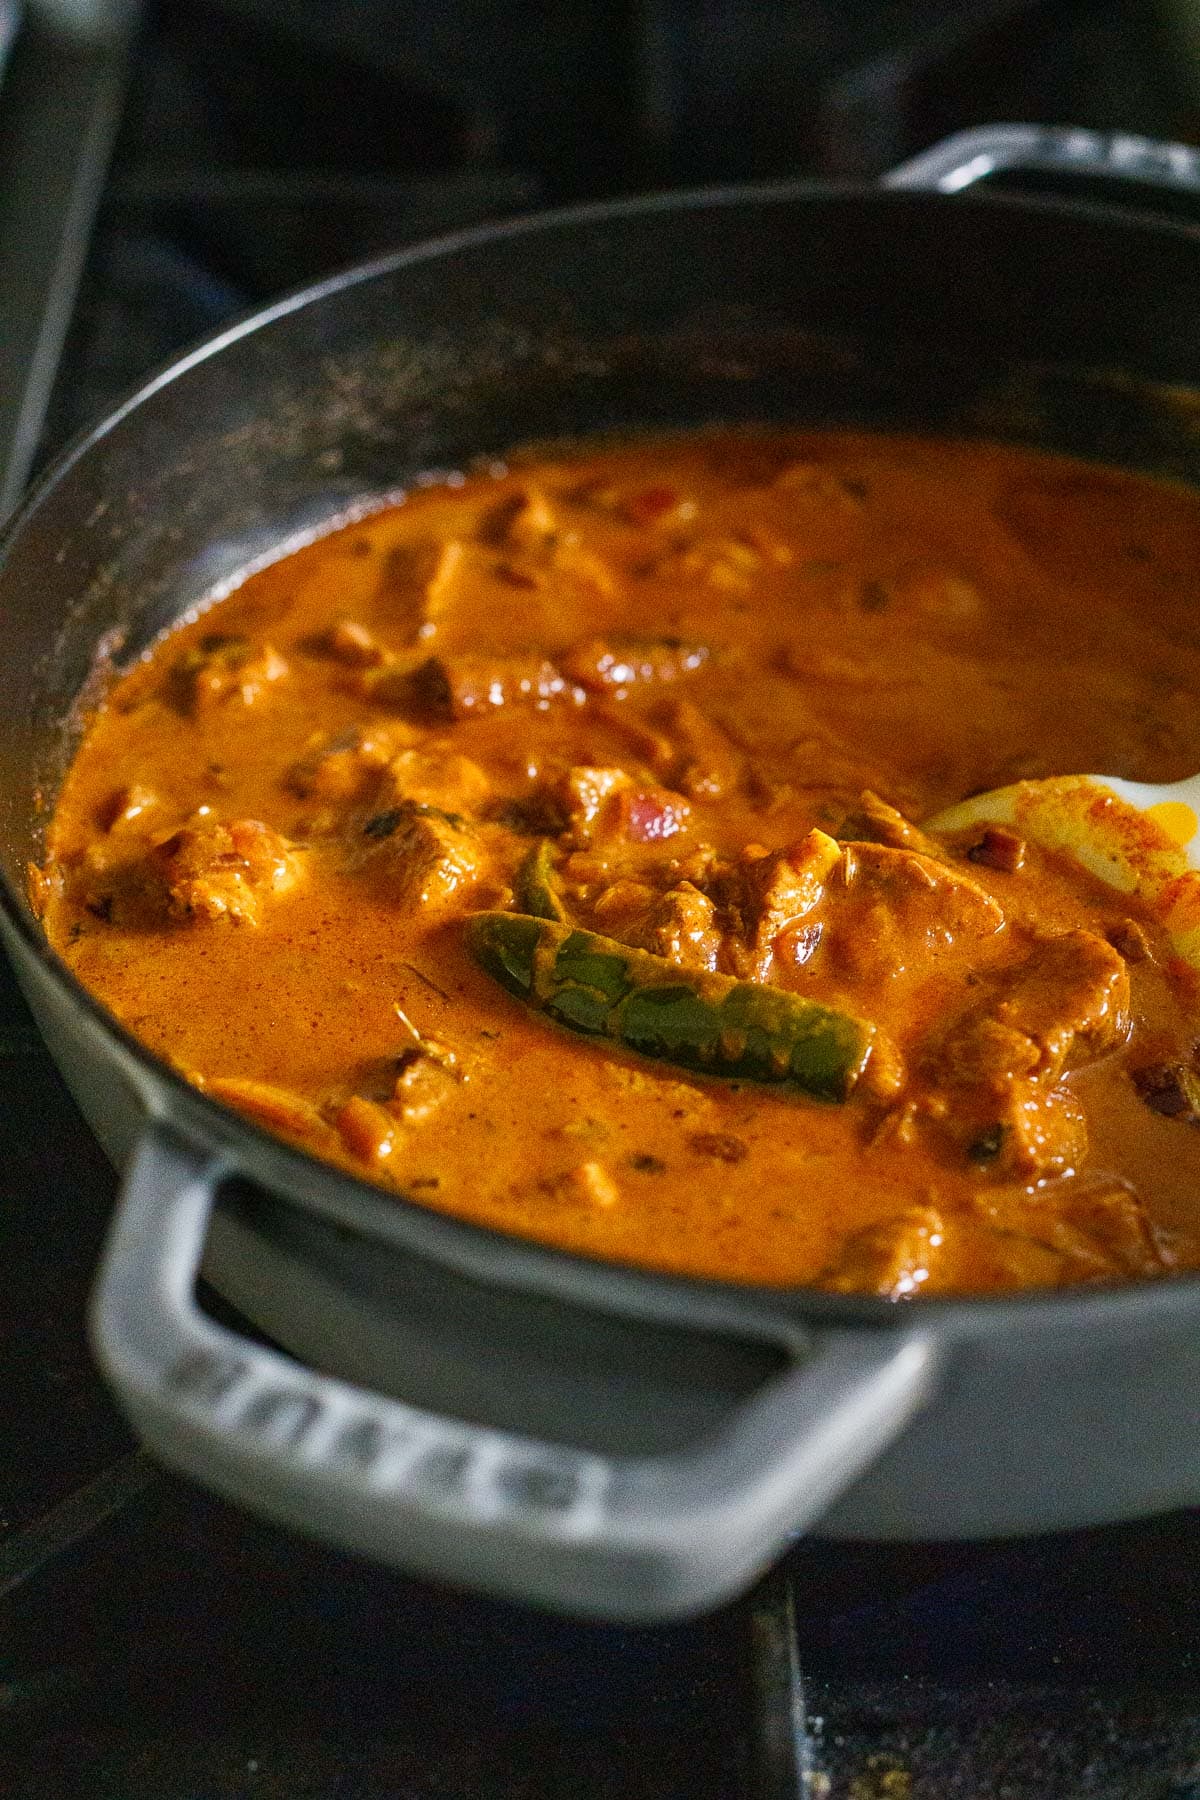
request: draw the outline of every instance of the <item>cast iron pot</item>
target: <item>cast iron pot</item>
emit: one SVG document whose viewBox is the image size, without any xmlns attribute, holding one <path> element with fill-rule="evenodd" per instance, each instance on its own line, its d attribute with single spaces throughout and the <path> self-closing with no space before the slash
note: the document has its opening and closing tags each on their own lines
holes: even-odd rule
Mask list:
<svg viewBox="0 0 1200 1800">
<path fill-rule="evenodd" d="M 138 654 L 167 624 L 286 542 L 420 473 L 541 437 L 743 420 L 850 423 L 993 435 L 1200 481 L 1194 388 L 1200 377 L 1200 235 L 1189 226 L 1064 200 L 950 192 L 1006 160 L 1197 184 L 1194 152 L 1011 127 L 945 147 L 881 189 L 810 184 L 654 198 L 519 221 L 400 253 L 288 299 L 204 345 L 159 377 L 59 461 L 10 526 L 0 567 L 0 857 L 5 942 L 48 1043 L 91 1125 L 126 1174 L 92 1310 L 95 1350 L 129 1416 L 162 1459 L 259 1510 L 379 1559 L 564 1609 L 643 1619 L 695 1612 L 737 1592 L 804 1527 L 846 1536 L 943 1538 L 1082 1525 L 1200 1501 L 1200 1280 L 897 1307 L 884 1301 L 671 1279 L 555 1253 L 397 1201 L 280 1143 L 193 1090 L 113 1022 L 48 950 L 25 898 L 26 872 L 80 723 L 79 697 Z M 220 1291 L 285 1351 L 217 1323 L 195 1297 L 200 1260 Z"/>
</svg>

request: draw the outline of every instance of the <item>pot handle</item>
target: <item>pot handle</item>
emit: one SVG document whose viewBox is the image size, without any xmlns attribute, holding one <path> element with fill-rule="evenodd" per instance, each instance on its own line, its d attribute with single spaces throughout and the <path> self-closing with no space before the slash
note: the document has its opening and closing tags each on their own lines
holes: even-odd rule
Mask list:
<svg viewBox="0 0 1200 1800">
<path fill-rule="evenodd" d="M 900 1328 L 816 1332 L 809 1355 L 743 1401 L 713 1436 L 662 1456 L 612 1457 L 437 1415 L 319 1373 L 214 1321 L 196 1304 L 195 1284 L 211 1212 L 227 1166 L 161 1124 L 152 1123 L 130 1162 L 93 1297 L 91 1325 L 95 1353 L 136 1426 L 162 1460 L 258 1511 L 381 1561 L 564 1610 L 624 1619 L 664 1619 L 699 1612 L 737 1594 L 874 1459 L 927 1397 L 935 1361 L 929 1335 Z"/>
<path fill-rule="evenodd" d="M 883 186 L 956 193 L 992 175 L 1007 171 L 1111 179 L 1152 188 L 1200 192 L 1200 151 L 1188 145 L 1154 140 L 1122 132 L 1101 132 L 1082 128 L 1000 123 L 956 133 L 882 176 Z"/>
</svg>

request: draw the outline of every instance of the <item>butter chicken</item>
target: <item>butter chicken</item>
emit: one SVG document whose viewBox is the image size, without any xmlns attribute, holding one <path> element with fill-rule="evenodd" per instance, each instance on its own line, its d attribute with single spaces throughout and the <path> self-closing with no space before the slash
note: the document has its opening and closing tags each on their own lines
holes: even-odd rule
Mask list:
<svg viewBox="0 0 1200 1800">
<path fill-rule="evenodd" d="M 60 798 L 34 889 L 52 944 L 119 1019 L 209 1094 L 316 1154 L 430 1206 L 586 1254 L 706 1276 L 894 1297 L 1118 1280 L 1200 1266 L 1200 995 L 1139 903 L 1005 829 L 935 836 L 919 823 L 970 792 L 1031 776 L 1092 770 L 1163 781 L 1200 767 L 1200 497 L 1182 488 L 1006 447 L 841 432 L 715 431 L 693 436 L 569 447 L 430 481 L 288 554 L 170 633 L 114 685 L 91 721 Z"/>
</svg>

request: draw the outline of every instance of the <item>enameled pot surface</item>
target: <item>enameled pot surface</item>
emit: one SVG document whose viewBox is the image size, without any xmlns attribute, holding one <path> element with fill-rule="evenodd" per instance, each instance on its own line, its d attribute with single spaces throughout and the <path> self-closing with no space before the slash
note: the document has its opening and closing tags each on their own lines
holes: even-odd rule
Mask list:
<svg viewBox="0 0 1200 1800">
<path fill-rule="evenodd" d="M 241 1499 L 367 1553 L 554 1605 L 632 1616 L 665 1616 L 710 1604 L 741 1586 L 802 1526 L 869 1535 L 964 1535 L 1092 1522 L 1200 1500 L 1200 1283 L 1189 1279 L 1115 1291 L 915 1306 L 699 1284 L 585 1263 L 398 1203 L 283 1146 L 191 1090 L 104 1016 L 47 949 L 24 899 L 24 873 L 80 721 L 77 697 L 225 581 L 361 498 L 518 441 L 617 428 L 763 419 L 901 426 L 1005 437 L 1200 481 L 1192 386 L 1200 372 L 1200 240 L 1190 229 L 1053 203 L 808 187 L 669 197 L 522 222 L 405 253 L 291 299 L 186 358 L 59 462 L 10 528 L 0 573 L 0 841 L 5 937 L 47 1040 L 98 1134 L 129 1173 L 96 1303 L 96 1346 L 126 1408 L 158 1452 Z M 208 1261 L 226 1291 L 312 1368 L 230 1334 L 196 1309 L 193 1283 L 218 1189 L 239 1173 L 286 1202 L 241 1197 L 218 1211 Z"/>
</svg>

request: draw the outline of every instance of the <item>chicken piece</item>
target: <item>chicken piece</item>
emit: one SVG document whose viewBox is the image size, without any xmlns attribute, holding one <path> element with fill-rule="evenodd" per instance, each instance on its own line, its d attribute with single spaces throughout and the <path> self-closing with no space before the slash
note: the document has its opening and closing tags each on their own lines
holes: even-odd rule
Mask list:
<svg viewBox="0 0 1200 1800">
<path fill-rule="evenodd" d="M 386 660 L 387 652 L 377 638 L 362 624 L 352 619 L 347 618 L 336 621 L 318 640 L 321 650 L 336 661 L 350 668 L 364 668 L 377 666 Z"/>
<path fill-rule="evenodd" d="M 508 585 L 540 590 L 552 585 L 611 599 L 618 592 L 618 579 L 609 564 L 581 540 L 578 531 L 564 529 L 552 502 L 541 489 L 532 486 L 509 498 L 485 517 L 480 531 L 481 541 L 511 553 L 495 565 L 493 573 Z"/>
<path fill-rule="evenodd" d="M 330 1129 L 316 1107 L 309 1101 L 287 1089 L 255 1079 L 231 1077 L 202 1079 L 199 1084 L 207 1094 L 273 1130 L 326 1150 L 331 1136 Z"/>
<path fill-rule="evenodd" d="M 446 1101 L 456 1085 L 467 1078 L 467 1074 L 451 1051 L 431 1037 L 417 1033 L 397 1007 L 402 1020 L 413 1034 L 413 1039 L 399 1059 L 399 1070 L 388 1110 L 408 1126 L 422 1123 Z"/>
<path fill-rule="evenodd" d="M 596 767 L 576 766 L 569 769 L 556 785 L 552 799 L 560 804 L 574 843 L 581 847 L 589 844 L 603 817 L 610 811 L 614 797 L 632 789 L 634 781 L 627 771 L 618 767 Z"/>
<path fill-rule="evenodd" d="M 571 647 L 558 659 L 563 673 L 587 692 L 600 693 L 642 685 L 674 682 L 698 670 L 708 660 L 709 652 L 706 646 L 674 639 L 623 641 L 593 638 Z"/>
<path fill-rule="evenodd" d="M 463 821 L 436 808 L 407 801 L 368 820 L 351 852 L 348 868 L 375 877 L 392 902 L 405 911 L 439 911 L 478 882 L 485 872 L 485 854 L 473 830 Z"/>
<path fill-rule="evenodd" d="M 658 890 L 644 882 L 622 878 L 605 887 L 596 897 L 591 906 L 592 919 L 596 929 L 604 935 L 625 943 L 649 948 L 643 938 L 661 898 Z"/>
<path fill-rule="evenodd" d="M 579 541 L 577 534 L 565 532 L 554 541 L 551 558 L 553 569 L 570 584 L 605 598 L 614 598 L 619 590 L 619 584 L 612 568 L 597 554 Z"/>
<path fill-rule="evenodd" d="M 829 875 L 842 859 L 842 847 L 824 832 L 815 829 L 793 846 L 742 863 L 737 875 L 737 909 L 740 914 L 745 943 L 732 947 L 736 972 L 745 979 L 766 981 L 774 958 L 776 941 L 782 931 L 811 913 L 821 897 Z"/>
<path fill-rule="evenodd" d="M 303 756 L 289 768 L 284 777 L 284 784 L 293 793 L 302 798 L 317 798 L 331 802 L 360 800 L 378 785 L 396 751 L 396 732 L 353 727 L 332 737 L 320 735 L 311 741 Z"/>
<path fill-rule="evenodd" d="M 433 741 L 420 748 L 406 749 L 391 761 L 377 798 L 380 811 L 408 802 L 432 807 L 450 814 L 475 814 L 485 806 L 491 795 L 491 783 L 479 764 L 457 751 Z"/>
<path fill-rule="evenodd" d="M 999 1093 L 1014 1079 L 1024 1079 L 1034 1074 L 1042 1058 L 1038 1046 L 1020 1030 L 986 1013 L 974 1013 L 952 1031 L 938 1049 L 933 1065 L 936 1081 L 962 1086 L 982 1086 Z"/>
<path fill-rule="evenodd" d="M 438 547 L 424 579 L 424 595 L 426 606 L 426 620 L 419 635 L 428 635 L 453 598 L 460 578 L 464 571 L 466 560 L 466 547 L 460 540 L 452 539 L 444 542 Z"/>
<path fill-rule="evenodd" d="M 162 873 L 144 841 L 119 833 L 89 842 L 81 856 L 49 864 L 40 877 L 48 899 L 64 895 L 96 919 L 118 926 L 153 926 L 162 922 L 167 910 L 167 896 Z"/>
<path fill-rule="evenodd" d="M 151 850 L 151 861 L 165 887 L 167 916 L 180 921 L 204 921 L 257 925 L 264 900 L 283 894 L 295 885 L 302 867 L 302 858 L 273 828 L 252 819 L 224 823 L 209 815 L 199 814 Z"/>
<path fill-rule="evenodd" d="M 459 720 L 505 707 L 526 706 L 543 710 L 554 702 L 581 702 L 583 695 L 553 663 L 533 653 L 527 655 L 430 658 L 414 671 L 398 674 L 376 685 L 375 697 L 437 717 Z"/>
<path fill-rule="evenodd" d="M 559 521 L 551 503 L 542 489 L 532 483 L 516 494 L 508 497 L 484 517 L 479 534 L 484 542 L 509 546 L 521 550 L 534 550 L 548 546 L 559 532 Z"/>
<path fill-rule="evenodd" d="M 1015 980 L 995 1011 L 996 1019 L 1024 1034 L 1039 1050 L 1038 1072 L 1053 1082 L 1069 1064 L 1093 1060 L 1125 1036 L 1129 1026 L 1129 977 L 1123 958 L 1103 938 L 1083 928 L 1042 940 L 1018 972 Z"/>
<path fill-rule="evenodd" d="M 675 792 L 648 784 L 640 786 L 627 771 L 617 768 L 572 767 L 558 780 L 548 799 L 564 813 L 574 848 L 582 849 L 605 841 L 645 845 L 663 842 L 676 836 L 688 826 L 691 810 L 688 801 Z"/>
<path fill-rule="evenodd" d="M 389 1111 L 373 1101 L 354 1094 L 337 1111 L 334 1124 L 347 1150 L 358 1159 L 369 1165 L 381 1163 L 392 1153 L 396 1142 L 397 1121 Z"/>
<path fill-rule="evenodd" d="M 161 871 L 149 853 L 153 844 L 180 815 L 152 790 L 137 783 L 114 790 L 96 810 L 95 822 L 106 835 L 89 841 L 80 855 L 71 856 L 64 864 L 52 863 L 35 876 L 46 899 L 67 893 L 92 916 L 111 924 L 152 926 L 162 920 L 167 902 Z"/>
<path fill-rule="evenodd" d="M 91 837 L 82 850 L 31 874 L 38 885 L 33 895 L 37 905 L 39 891 L 46 901 L 66 895 L 95 918 L 119 926 L 153 927 L 162 923 L 169 903 L 162 867 L 153 852 L 153 846 L 179 818 L 179 812 L 154 791 L 138 783 L 113 790 L 96 809 L 95 822 L 104 835 Z"/>
<path fill-rule="evenodd" d="M 1125 964 L 1117 952 L 1097 935 L 1081 929 L 1039 941 L 1024 962 L 1007 974 L 999 999 L 995 994 L 952 1028 L 930 1059 L 935 1081 L 1002 1090 L 1010 1081 L 1037 1076 L 1052 1084 L 1069 1064 L 1094 1059 L 1125 1035 L 1128 1024 L 1129 986 Z"/>
<path fill-rule="evenodd" d="M 921 1117 L 921 1107 L 916 1099 L 911 1097 L 891 1106 L 881 1117 L 869 1136 L 868 1143 L 870 1150 L 884 1149 L 890 1151 L 897 1147 L 904 1150 L 910 1149 L 917 1143 Z"/>
<path fill-rule="evenodd" d="M 883 1030 L 877 1030 L 871 1054 L 861 1078 L 861 1090 L 875 1100 L 889 1107 L 898 1100 L 908 1081 L 908 1069 L 904 1056 L 897 1044 Z"/>
<path fill-rule="evenodd" d="M 978 943 L 995 935 L 1005 923 L 1001 907 L 983 888 L 959 870 L 918 852 L 856 841 L 843 847 L 841 865 L 829 874 L 830 895 L 839 881 L 847 891 L 850 903 L 827 907 L 826 939 L 833 959 L 851 980 L 881 987 L 909 972 L 927 970 L 938 956 L 965 942 Z"/>
<path fill-rule="evenodd" d="M 860 483 L 825 465 L 806 460 L 797 460 L 786 465 L 776 476 L 772 484 L 775 488 L 834 512 L 857 513 L 863 510 L 864 496 Z"/>
<path fill-rule="evenodd" d="M 656 723 L 661 721 L 674 744 L 676 752 L 669 782 L 693 800 L 714 800 L 736 787 L 741 776 L 744 760 L 721 728 L 687 698 L 669 701 L 656 716 Z"/>
<path fill-rule="evenodd" d="M 981 1211 L 995 1233 L 999 1255 L 1017 1281 L 1027 1285 L 1031 1278 L 1031 1252 L 1046 1264 L 1044 1279 L 1060 1283 L 1128 1279 L 1161 1274 L 1173 1266 L 1173 1259 L 1152 1224 L 1140 1198 L 1128 1183 L 1104 1177 L 1091 1181 L 1072 1180 L 1032 1194 L 1002 1190 L 980 1202 Z"/>
<path fill-rule="evenodd" d="M 269 644 L 254 645 L 249 639 L 238 635 L 208 634 L 186 652 L 170 673 L 169 687 L 176 704 L 190 716 L 201 716 L 219 704 L 235 702 L 248 706 L 253 704 L 288 673 L 288 663 Z"/>
<path fill-rule="evenodd" d="M 145 836 L 153 831 L 155 822 L 162 814 L 163 802 L 155 792 L 138 782 L 111 793 L 105 804 L 98 822 L 107 833 L 119 836 Z"/>
<path fill-rule="evenodd" d="M 660 896 L 639 934 L 626 940 L 683 967 L 694 969 L 716 970 L 722 941 L 721 933 L 716 923 L 716 910 L 712 901 L 691 883 L 684 880 Z"/>
<path fill-rule="evenodd" d="M 467 548 L 459 539 L 396 545 L 387 555 L 380 593 L 393 612 L 400 640 L 408 645 L 435 635 L 439 620 L 453 601 L 467 564 Z"/>
<path fill-rule="evenodd" d="M 1134 918 L 1127 918 L 1110 927 L 1106 933 L 1107 940 L 1128 965 L 1155 959 L 1148 935 L 1142 925 Z"/>
<path fill-rule="evenodd" d="M 948 1285 L 948 1252 L 946 1226 L 938 1209 L 930 1205 L 921 1205 L 877 1222 L 851 1237 L 843 1246 L 836 1262 L 819 1280 L 818 1285 L 832 1292 L 851 1293 L 873 1292 L 891 1300 L 910 1298 L 934 1282 L 939 1286 Z"/>
<path fill-rule="evenodd" d="M 739 534 L 700 539 L 680 554 L 677 561 L 678 570 L 685 577 L 702 580 L 709 586 L 728 593 L 745 593 L 751 590 L 764 562 L 763 552 Z"/>
<path fill-rule="evenodd" d="M 1086 1122 L 1081 1106 L 1065 1088 L 1048 1086 L 1036 1079 L 1013 1079 L 987 1102 L 989 1123 L 974 1131 L 966 1148 L 969 1160 L 991 1176 L 1014 1179 L 1027 1183 L 1070 1173 L 1081 1167 L 1087 1157 L 1088 1141 Z"/>
<path fill-rule="evenodd" d="M 861 836 L 892 848 L 909 850 L 939 860 L 945 855 L 944 847 L 910 821 L 899 811 L 868 789 L 862 793 L 858 813 L 853 820 L 853 835 L 848 827 L 841 836 L 859 835 L 858 827 L 863 826 Z"/>
<path fill-rule="evenodd" d="M 1107 942 L 1081 929 L 1041 941 L 982 1006 L 954 1025 L 927 1061 L 934 1086 L 968 1092 L 953 1102 L 952 1130 L 967 1133 L 966 1155 L 986 1173 L 1030 1181 L 1080 1168 L 1088 1152 L 1084 1113 L 1066 1089 L 1054 1085 L 1068 1065 L 1099 1055 L 1123 1034 L 1127 1025 L 1128 979 L 1123 961 Z"/>
<path fill-rule="evenodd" d="M 1160 1115 L 1194 1125 L 1200 1124 L 1200 1073 L 1183 1062 L 1144 1065 L 1130 1071 L 1135 1090 L 1149 1108 Z"/>
<path fill-rule="evenodd" d="M 456 1079 L 453 1072 L 427 1059 L 420 1059 L 405 1068 L 397 1078 L 394 1096 L 389 1108 L 405 1125 L 412 1126 L 424 1122 L 448 1099 L 454 1087 Z"/>
<path fill-rule="evenodd" d="M 882 578 L 865 582 L 859 603 L 866 612 L 895 610 L 914 617 L 914 621 L 930 620 L 950 623 L 973 620 L 981 608 L 982 598 L 974 584 L 952 571 L 936 565 L 915 561 Z"/>
<path fill-rule="evenodd" d="M 1101 1252 L 1114 1275 L 1130 1277 L 1156 1274 L 1172 1266 L 1174 1260 L 1156 1231 L 1141 1200 L 1129 1183 L 1113 1180 L 1074 1184 L 1063 1207 L 1057 1210 L 1056 1224 Z"/>
<path fill-rule="evenodd" d="M 557 1188 L 590 1205 L 608 1208 L 618 1204 L 621 1191 L 602 1161 L 590 1160 L 574 1167 L 555 1184 Z"/>
</svg>

